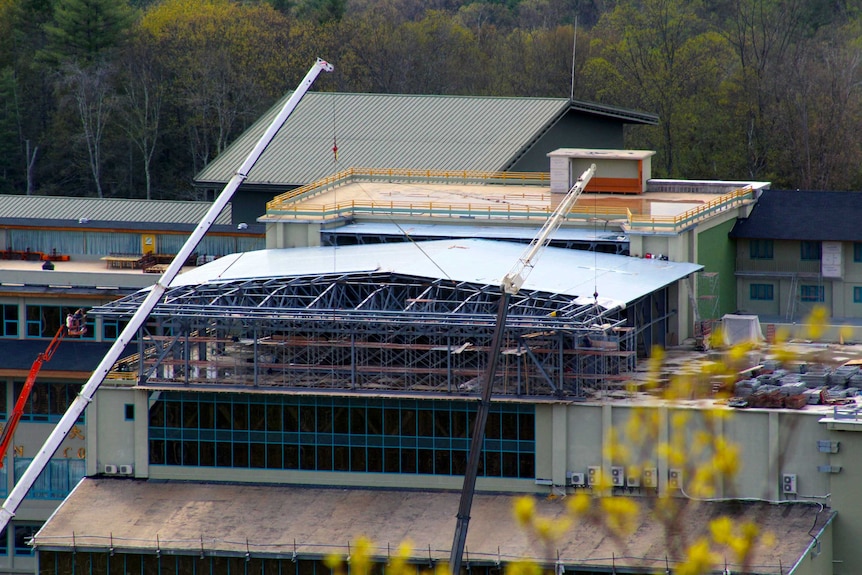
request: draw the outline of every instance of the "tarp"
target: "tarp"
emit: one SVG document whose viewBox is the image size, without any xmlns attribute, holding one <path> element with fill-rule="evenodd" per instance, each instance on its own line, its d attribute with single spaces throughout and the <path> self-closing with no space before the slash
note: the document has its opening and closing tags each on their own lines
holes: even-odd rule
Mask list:
<svg viewBox="0 0 862 575">
<path fill-rule="evenodd" d="M 729 346 L 747 342 L 754 343 L 759 343 L 765 340 L 763 335 L 758 315 L 745 315 L 725 314 L 722 318 L 722 331 L 723 343 Z"/>
</svg>

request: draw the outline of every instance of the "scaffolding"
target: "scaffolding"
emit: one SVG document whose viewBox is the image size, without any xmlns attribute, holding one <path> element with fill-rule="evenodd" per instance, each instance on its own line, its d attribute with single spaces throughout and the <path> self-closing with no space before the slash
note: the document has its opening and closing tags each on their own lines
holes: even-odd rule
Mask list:
<svg viewBox="0 0 862 575">
<path fill-rule="evenodd" d="M 447 394 L 470 394 L 479 389 L 494 326 L 500 287 L 379 272 L 256 279 L 170 288 L 137 335 L 137 356 L 115 367 L 144 386 L 230 386 L 265 389 L 310 389 Z M 522 396 L 582 396 L 586 390 L 606 387 L 609 382 L 622 382 L 636 366 L 635 330 L 618 311 L 575 303 L 570 296 L 525 290 L 512 298 L 503 348 L 494 384 L 494 394 Z M 122 320 L 131 316 L 147 293 L 142 292 L 91 310 L 91 314 Z"/>
</svg>

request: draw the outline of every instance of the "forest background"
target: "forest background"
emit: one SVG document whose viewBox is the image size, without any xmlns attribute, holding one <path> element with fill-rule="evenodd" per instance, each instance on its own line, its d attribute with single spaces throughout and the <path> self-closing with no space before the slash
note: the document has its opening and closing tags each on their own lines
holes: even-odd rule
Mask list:
<svg viewBox="0 0 862 575">
<path fill-rule="evenodd" d="M 336 64 L 336 72 L 320 76 L 313 89 L 323 91 L 568 98 L 656 113 L 660 124 L 628 128 L 627 148 L 655 150 L 653 177 L 768 180 L 777 188 L 837 190 L 862 189 L 862 0 L 327 0 L 0 0 L 0 193 L 193 200 L 192 178 L 280 97 L 295 87 L 318 56 Z"/>
</svg>

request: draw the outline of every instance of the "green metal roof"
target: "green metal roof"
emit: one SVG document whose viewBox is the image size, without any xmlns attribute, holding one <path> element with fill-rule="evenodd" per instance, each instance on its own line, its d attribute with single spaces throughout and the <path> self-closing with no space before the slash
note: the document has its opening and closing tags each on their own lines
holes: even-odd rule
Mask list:
<svg viewBox="0 0 862 575">
<path fill-rule="evenodd" d="M 542 134 L 569 110 L 615 118 L 630 123 L 656 124 L 658 118 L 654 115 L 560 98 L 518 98 L 339 93 L 310 93 L 304 98 L 251 171 L 245 183 L 257 185 L 303 185 L 320 179 L 347 167 L 449 170 L 502 171 Z M 287 95 L 196 176 L 196 182 L 224 183 L 229 180 L 283 105 Z M 338 147 L 337 165 L 332 151 L 334 139 Z"/>
<path fill-rule="evenodd" d="M 41 196 L 0 195 L 0 223 L 20 223 L 23 219 L 34 224 L 49 221 L 76 221 L 80 223 L 97 222 L 175 224 L 198 224 L 213 204 L 211 202 L 158 200 L 143 200 L 116 198 Z M 231 225 L 231 209 L 229 204 L 216 219 L 215 224 Z"/>
</svg>

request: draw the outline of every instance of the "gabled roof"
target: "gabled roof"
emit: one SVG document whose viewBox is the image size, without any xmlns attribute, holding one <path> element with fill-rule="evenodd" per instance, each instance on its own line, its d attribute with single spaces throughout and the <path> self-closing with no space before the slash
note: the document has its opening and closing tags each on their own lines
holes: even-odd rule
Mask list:
<svg viewBox="0 0 862 575">
<path fill-rule="evenodd" d="M 658 120 L 655 115 L 561 98 L 519 98 L 310 92 L 306 95 L 248 175 L 245 183 L 259 185 L 303 185 L 320 179 L 346 167 L 446 170 L 502 171 L 568 111 L 613 118 L 626 123 L 656 124 Z M 231 178 L 283 105 L 288 94 L 197 175 L 196 182 L 224 183 Z M 337 167 L 332 149 L 335 141 L 338 148 Z"/>
<path fill-rule="evenodd" d="M 752 210 L 748 218 L 739 220 L 729 234 L 731 238 L 820 241 L 862 241 L 862 196 L 862 192 L 764 190 Z"/>
</svg>

